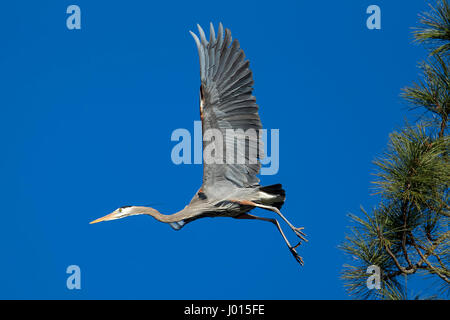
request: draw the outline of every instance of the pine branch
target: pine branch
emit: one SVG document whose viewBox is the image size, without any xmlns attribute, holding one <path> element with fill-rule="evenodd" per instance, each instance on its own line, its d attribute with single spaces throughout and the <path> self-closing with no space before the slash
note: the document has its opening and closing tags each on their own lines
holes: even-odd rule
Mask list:
<svg viewBox="0 0 450 320">
<path fill-rule="evenodd" d="M 431 9 L 429 13 L 420 14 L 420 23 L 423 25 L 415 30 L 414 35 L 417 42 L 430 45 L 433 49 L 431 55 L 445 53 L 450 50 L 450 7 L 447 0 L 443 0 L 435 7 L 430 6 Z"/>
<path fill-rule="evenodd" d="M 387 150 L 373 162 L 377 167 L 375 184 L 375 190 L 380 199 L 379 203 L 370 214 L 361 208 L 363 216 L 350 215 L 353 226 L 340 247 L 347 255 L 353 258 L 352 264 L 343 266 L 342 278 L 350 295 L 366 299 L 407 299 L 406 279 L 416 273 L 433 275 L 448 289 L 450 271 L 448 267 L 450 263 L 449 198 L 450 164 L 448 156 L 450 141 L 447 132 L 450 107 L 449 49 L 450 31 L 450 12 L 447 0 L 440 0 L 439 4 L 428 13 L 422 16 L 422 27 L 416 30 L 415 35 L 417 41 L 432 46 L 433 51 L 427 61 L 421 64 L 422 79 L 411 86 L 404 89 L 402 95 L 413 109 L 421 108 L 432 114 L 432 121 L 426 124 L 407 125 L 402 131 L 391 133 Z M 367 266 L 377 265 L 381 271 L 381 287 L 380 291 L 368 289 L 366 283 L 368 276 L 366 272 Z"/>
<path fill-rule="evenodd" d="M 439 129 L 439 137 L 443 137 L 448 124 L 448 117 L 450 110 L 450 83 L 449 70 L 448 66 L 450 57 L 444 58 L 437 54 L 426 62 L 422 62 L 419 66 L 422 73 L 422 80 L 413 83 L 411 87 L 407 87 L 402 90 L 402 97 L 410 104 L 411 109 L 424 108 L 435 115 L 439 118 L 438 131 Z"/>
<path fill-rule="evenodd" d="M 424 256 L 417 245 L 414 240 L 414 237 L 412 237 L 411 240 L 414 247 L 420 256 L 422 260 L 421 261 L 425 262 L 430 269 L 442 279 L 448 283 L 450 284 L 450 279 L 440 272 L 428 261 L 427 256 Z M 429 256 L 431 253 L 432 252 L 429 252 Z"/>
</svg>

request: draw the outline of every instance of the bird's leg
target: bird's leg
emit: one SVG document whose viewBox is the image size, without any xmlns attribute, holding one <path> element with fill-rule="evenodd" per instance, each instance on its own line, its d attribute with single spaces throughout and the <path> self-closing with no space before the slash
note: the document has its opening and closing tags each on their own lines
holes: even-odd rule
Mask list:
<svg viewBox="0 0 450 320">
<path fill-rule="evenodd" d="M 257 206 L 258 207 L 272 211 L 278 214 L 290 227 L 298 237 L 307 242 L 306 235 L 302 230 L 305 229 L 302 227 L 297 227 L 293 226 L 287 218 L 285 218 L 278 208 L 272 206 L 268 206 L 264 205 L 256 204 Z"/>
<path fill-rule="evenodd" d="M 285 218 L 278 208 L 271 206 L 259 204 L 251 201 L 245 201 L 244 200 L 245 204 L 250 205 L 264 209 L 272 211 L 276 213 L 285 221 L 298 237 L 302 239 L 303 241 L 307 242 L 306 235 L 302 230 L 304 229 L 303 227 L 299 227 L 299 228 L 293 226 L 287 218 Z"/>
<path fill-rule="evenodd" d="M 276 219 L 260 217 L 245 213 L 234 218 L 239 219 L 251 219 L 265 221 L 273 223 L 275 225 L 282 236 L 288 247 L 291 252 L 296 260 L 303 266 L 304 263 L 302 257 L 297 253 L 296 249 L 301 243 L 300 241 L 296 246 L 292 246 L 286 237 L 279 223 Z"/>
</svg>

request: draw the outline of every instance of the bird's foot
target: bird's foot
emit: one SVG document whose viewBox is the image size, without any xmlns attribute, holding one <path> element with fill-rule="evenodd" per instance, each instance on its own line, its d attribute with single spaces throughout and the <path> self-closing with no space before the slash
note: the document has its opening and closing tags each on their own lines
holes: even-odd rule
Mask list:
<svg viewBox="0 0 450 320">
<path fill-rule="evenodd" d="M 299 264 L 303 266 L 304 264 L 302 257 L 297 253 L 296 248 L 302 243 L 298 243 L 297 245 L 293 247 L 289 247 L 290 250 L 294 257 L 297 261 Z"/>
<path fill-rule="evenodd" d="M 298 228 L 293 228 L 293 230 L 297 236 L 301 239 L 306 242 L 309 241 L 305 238 L 306 236 L 306 234 L 302 231 L 304 228 L 305 227 L 300 227 Z"/>
</svg>

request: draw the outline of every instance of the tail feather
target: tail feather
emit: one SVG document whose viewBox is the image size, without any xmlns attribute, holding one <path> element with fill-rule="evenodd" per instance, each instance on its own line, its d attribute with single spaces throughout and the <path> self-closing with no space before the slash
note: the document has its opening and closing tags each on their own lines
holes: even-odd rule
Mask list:
<svg viewBox="0 0 450 320">
<path fill-rule="evenodd" d="M 275 185 L 263 186 L 265 187 L 260 187 L 260 191 L 262 191 L 270 195 L 276 196 L 276 198 L 271 199 L 269 204 L 279 209 L 281 209 L 281 208 L 284 203 L 286 196 L 285 190 L 283 189 L 281 184 L 273 184 Z"/>
</svg>

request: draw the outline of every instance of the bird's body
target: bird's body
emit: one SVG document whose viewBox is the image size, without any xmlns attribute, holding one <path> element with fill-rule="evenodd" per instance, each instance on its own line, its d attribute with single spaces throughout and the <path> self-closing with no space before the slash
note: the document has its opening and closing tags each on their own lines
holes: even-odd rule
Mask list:
<svg viewBox="0 0 450 320">
<path fill-rule="evenodd" d="M 170 215 L 165 215 L 152 208 L 137 206 L 128 206 L 120 208 L 108 215 L 91 223 L 117 219 L 132 215 L 147 214 L 162 222 L 168 223 L 177 231 L 190 222 L 205 217 L 230 217 L 238 219 L 253 219 L 267 221 L 276 225 L 296 260 L 302 264 L 302 259 L 295 250 L 298 245 L 291 246 L 277 220 L 250 215 L 248 212 L 257 207 L 272 211 L 278 214 L 301 239 L 306 241 L 301 228 L 295 228 L 279 211 L 285 200 L 285 193 L 280 184 L 262 187 L 257 176 L 261 165 L 259 160 L 263 157 L 259 131 L 262 127 L 255 98 L 252 94 L 253 77 L 247 60 L 237 40 L 232 41 L 230 31 L 219 25 L 217 40 L 211 23 L 209 42 L 207 41 L 203 29 L 199 26 L 200 39 L 191 31 L 198 49 L 200 60 L 200 117 L 202 122 L 204 159 L 203 184 L 187 206 L 178 212 Z"/>
<path fill-rule="evenodd" d="M 202 216 L 207 217 L 215 217 L 219 216 L 226 217 L 236 217 L 251 210 L 255 207 L 245 202 L 252 202 L 269 205 L 272 204 L 283 204 L 285 197 L 284 192 L 281 188 L 281 185 L 272 186 L 279 189 L 279 194 L 271 194 L 265 191 L 264 192 L 264 187 L 259 187 L 235 188 L 235 190 L 223 195 L 222 197 L 210 198 L 207 197 L 202 190 L 197 193 L 187 207 L 188 211 L 193 211 L 202 210 L 203 212 Z"/>
</svg>

